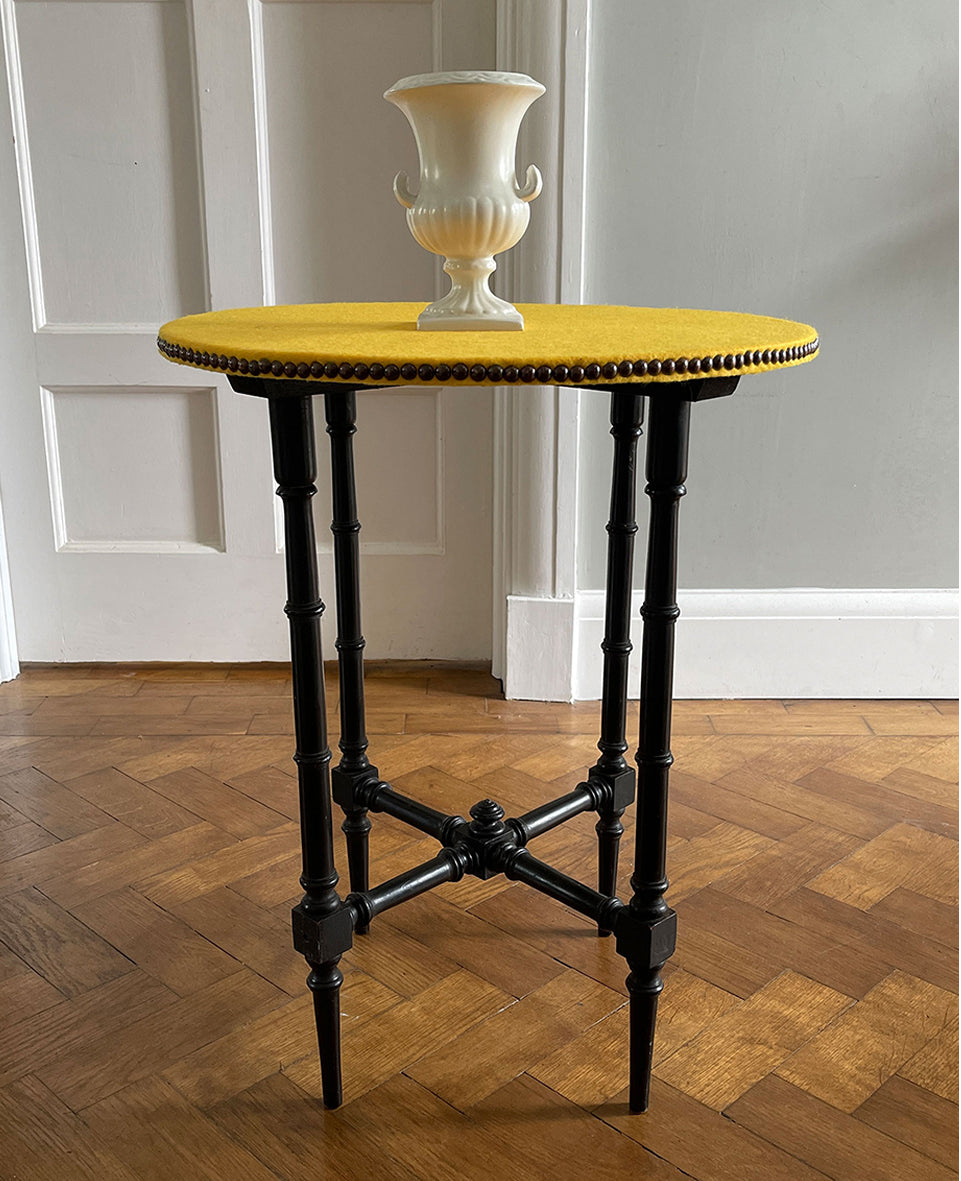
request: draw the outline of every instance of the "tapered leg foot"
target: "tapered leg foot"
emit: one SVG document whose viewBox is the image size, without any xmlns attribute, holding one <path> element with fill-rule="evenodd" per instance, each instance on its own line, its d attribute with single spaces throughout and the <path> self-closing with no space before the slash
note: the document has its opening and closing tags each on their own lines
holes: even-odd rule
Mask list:
<svg viewBox="0 0 961 1181">
<path fill-rule="evenodd" d="M 346 839 L 350 890 L 354 893 L 366 892 L 369 887 L 369 833 L 372 827 L 366 808 L 348 811 L 341 826 Z M 366 934 L 370 928 L 366 925 L 358 925 L 355 929 L 355 934 Z"/>
<path fill-rule="evenodd" d="M 328 1108 L 338 1108 L 343 1100 L 341 1072 L 340 1017 L 339 994 L 343 976 L 337 967 L 338 959 L 322 964 L 310 964 L 311 970 L 306 982 L 312 993 L 319 1050 L 324 1105 Z"/>
<path fill-rule="evenodd" d="M 616 895 L 619 843 L 624 830 L 621 820 L 623 810 L 600 812 L 595 829 L 598 836 L 598 892 L 611 898 Z M 598 929 L 598 935 L 602 937 L 611 935 L 611 930 L 601 925 Z"/>
<path fill-rule="evenodd" d="M 658 970 L 649 971 L 633 972 L 628 976 L 627 983 L 630 999 L 630 1065 L 629 1108 L 632 1113 L 646 1112 L 649 1102 L 656 1020 L 659 995 L 664 986 Z"/>
</svg>

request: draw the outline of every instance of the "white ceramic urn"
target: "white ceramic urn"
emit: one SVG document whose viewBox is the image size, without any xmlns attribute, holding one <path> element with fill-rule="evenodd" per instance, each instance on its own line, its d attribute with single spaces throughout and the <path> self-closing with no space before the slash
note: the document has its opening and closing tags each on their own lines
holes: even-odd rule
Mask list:
<svg viewBox="0 0 961 1181">
<path fill-rule="evenodd" d="M 458 71 L 419 75 L 398 80 L 383 96 L 403 111 L 415 135 L 420 161 L 419 190 L 412 194 L 406 172 L 399 172 L 394 181 L 395 196 L 407 209 L 407 223 L 416 241 L 429 251 L 445 257 L 444 269 L 453 283 L 447 295 L 427 307 L 417 319 L 419 330 L 523 330 L 523 318 L 513 305 L 490 292 L 489 279 L 496 266 L 494 256 L 516 245 L 528 227 L 530 212 L 527 204 L 541 192 L 542 178 L 536 166 L 528 166 L 523 185 L 516 180 L 515 156 L 519 127 L 528 108 L 546 89 L 527 75 L 501 72 Z"/>
</svg>

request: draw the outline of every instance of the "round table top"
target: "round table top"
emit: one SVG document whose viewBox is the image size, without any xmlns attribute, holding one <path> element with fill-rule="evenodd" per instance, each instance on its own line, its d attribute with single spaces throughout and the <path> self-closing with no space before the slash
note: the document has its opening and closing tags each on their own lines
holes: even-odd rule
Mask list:
<svg viewBox="0 0 961 1181">
<path fill-rule="evenodd" d="M 161 327 L 157 347 L 172 361 L 200 368 L 261 377 L 378 384 L 440 385 L 458 382 L 491 386 L 515 383 L 562 385 L 687 381 L 696 378 L 758 372 L 804 363 L 817 353 L 819 341 L 814 329 L 801 323 L 750 314 L 683 309 L 590 305 L 517 304 L 526 321 L 523 331 L 422 331 L 415 326 L 422 303 L 334 303 L 236 309 L 185 316 Z"/>
</svg>

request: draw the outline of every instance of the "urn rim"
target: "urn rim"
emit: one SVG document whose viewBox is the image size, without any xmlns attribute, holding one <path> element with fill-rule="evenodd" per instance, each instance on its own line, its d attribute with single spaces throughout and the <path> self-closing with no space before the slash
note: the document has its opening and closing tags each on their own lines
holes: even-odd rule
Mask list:
<svg viewBox="0 0 961 1181">
<path fill-rule="evenodd" d="M 523 87 L 535 90 L 538 97 L 547 91 L 544 86 L 528 75 L 514 72 L 473 70 L 475 71 L 451 71 L 427 73 L 410 76 L 398 80 L 382 96 L 390 102 L 397 93 L 447 85 L 484 84 L 482 85 Z"/>
</svg>

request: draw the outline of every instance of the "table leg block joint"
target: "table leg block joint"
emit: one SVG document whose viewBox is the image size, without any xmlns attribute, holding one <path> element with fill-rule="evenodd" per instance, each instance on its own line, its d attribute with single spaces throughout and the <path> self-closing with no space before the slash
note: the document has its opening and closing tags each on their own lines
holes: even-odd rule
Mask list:
<svg viewBox="0 0 961 1181">
<path fill-rule="evenodd" d="M 660 969 L 673 954 L 676 948 L 677 920 L 676 912 L 668 908 L 665 914 L 653 920 L 641 919 L 632 912 L 630 907 L 624 907 L 617 915 L 614 929 L 617 953 L 626 959 L 633 972 L 648 969 Z"/>
<path fill-rule="evenodd" d="M 343 902 L 326 914 L 313 914 L 306 903 L 301 902 L 291 910 L 294 948 L 311 964 L 324 964 L 335 960 L 352 947 L 354 926 L 354 917 L 349 907 Z"/>
</svg>

